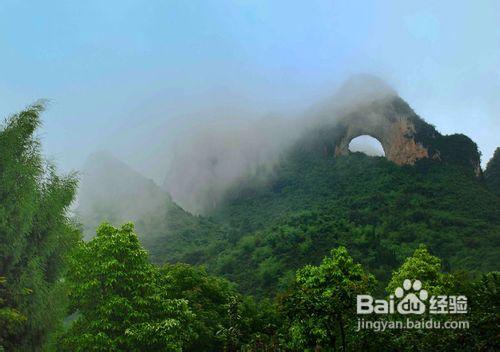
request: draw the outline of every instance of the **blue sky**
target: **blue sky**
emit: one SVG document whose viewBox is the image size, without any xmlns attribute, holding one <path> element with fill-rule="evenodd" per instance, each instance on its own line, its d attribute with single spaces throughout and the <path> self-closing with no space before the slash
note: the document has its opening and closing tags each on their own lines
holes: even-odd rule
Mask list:
<svg viewBox="0 0 500 352">
<path fill-rule="evenodd" d="M 252 1 L 248 0 L 162 1 L 97 0 L 81 1 L 60 0 L 42 1 L 1 0 L 0 5 L 0 115 L 6 117 L 39 98 L 47 98 L 52 101 L 44 117 L 43 139 L 46 153 L 66 170 L 80 167 L 87 154 L 93 150 L 107 148 L 126 159 L 132 152 L 125 152 L 126 146 L 135 143 L 138 129 L 144 135 L 166 120 L 200 114 L 209 109 L 230 107 L 248 114 L 264 114 L 270 111 L 298 111 L 333 93 L 340 83 L 351 74 L 366 72 L 381 76 L 399 92 L 419 114 L 445 134 L 463 132 L 475 140 L 483 153 L 483 163 L 489 159 L 500 142 L 500 32 L 498 21 L 500 1 Z"/>
</svg>

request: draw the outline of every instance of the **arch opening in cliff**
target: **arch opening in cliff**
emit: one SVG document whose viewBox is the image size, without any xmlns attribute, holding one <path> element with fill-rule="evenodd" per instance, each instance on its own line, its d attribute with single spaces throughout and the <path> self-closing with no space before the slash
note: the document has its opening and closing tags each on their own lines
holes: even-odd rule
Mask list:
<svg viewBox="0 0 500 352">
<path fill-rule="evenodd" d="M 379 140 L 374 137 L 367 135 L 361 135 L 354 138 L 352 138 L 348 145 L 348 150 L 351 152 L 360 152 L 370 156 L 385 157 L 385 152 L 382 144 Z"/>
</svg>

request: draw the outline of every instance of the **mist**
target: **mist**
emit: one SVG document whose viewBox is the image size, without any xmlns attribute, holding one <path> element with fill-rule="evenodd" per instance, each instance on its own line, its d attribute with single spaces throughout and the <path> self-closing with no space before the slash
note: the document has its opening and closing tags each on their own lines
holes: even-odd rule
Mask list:
<svg viewBox="0 0 500 352">
<path fill-rule="evenodd" d="M 236 115 L 216 118 L 190 125 L 184 132 L 172 139 L 173 143 L 165 149 L 166 171 L 166 176 L 162 185 L 171 195 L 173 200 L 191 212 L 202 213 L 214 207 L 223 198 L 225 191 L 241 178 L 253 176 L 268 177 L 280 156 L 306 132 L 335 124 L 337 119 L 360 107 L 373 101 L 397 95 L 396 91 L 379 78 L 368 74 L 357 74 L 341 84 L 337 91 L 311 104 L 308 108 L 281 114 L 276 113 L 258 117 Z M 370 155 L 381 155 L 375 143 L 362 138 L 360 143 L 355 141 L 353 151 L 362 151 Z"/>
<path fill-rule="evenodd" d="M 190 211 L 201 214 L 207 207 L 213 207 L 222 197 L 226 189 L 242 176 L 255 174 L 262 171 L 271 169 L 273 164 L 284 150 L 296 140 L 300 131 L 298 119 L 268 116 L 251 120 L 240 118 L 212 120 L 199 125 L 175 140 L 170 149 L 171 153 L 168 159 L 166 176 L 163 185 L 169 192 L 174 200 Z"/>
<path fill-rule="evenodd" d="M 0 351 L 169 350 L 196 351 L 321 350 L 484 350 L 497 345 L 498 315 L 492 315 L 490 304 L 497 301 L 500 221 L 500 0 L 360 0 L 85 0 L 20 1 L 0 0 Z M 384 318 L 396 323 L 405 313 L 450 314 L 436 322 L 454 329 L 437 333 L 409 329 L 388 331 L 378 337 L 369 332 L 354 333 L 353 296 L 383 296 L 394 291 L 398 307 L 418 296 L 419 312 L 406 309 Z M 426 296 L 439 290 L 451 303 L 436 313 Z"/>
<path fill-rule="evenodd" d="M 182 1 L 92 1 L 80 2 L 53 1 L 49 4 L 26 4 L 7 0 L 0 3 L 0 67 L 0 114 L 6 116 L 43 97 L 52 101 L 44 115 L 42 139 L 46 154 L 64 171 L 84 171 L 86 158 L 97 150 L 105 150 L 166 191 L 187 208 L 200 212 L 199 190 L 209 187 L 219 193 L 222 184 L 229 184 L 243 174 L 255 172 L 257 165 L 269 165 L 304 129 L 303 121 L 331 119 L 339 99 L 332 98 L 347 78 L 363 71 L 381 78 L 422 116 L 443 134 L 464 133 L 478 143 L 484 166 L 497 146 L 500 126 L 500 56 L 498 23 L 499 3 L 491 0 L 478 3 L 399 1 L 334 2 L 330 1 L 296 2 L 283 1 L 263 2 L 205 1 L 194 4 Z"/>
<path fill-rule="evenodd" d="M 172 200 L 191 213 L 204 214 L 215 208 L 224 197 L 227 190 L 243 178 L 257 176 L 263 179 L 271 176 L 273 167 L 283 154 L 305 133 L 334 125 L 356 110 L 370 115 L 374 124 L 384 117 L 372 111 L 371 102 L 384 100 L 398 95 L 397 91 L 382 79 L 370 74 L 357 74 L 340 84 L 335 92 L 323 94 L 307 107 L 264 113 L 258 110 L 229 104 L 221 108 L 195 112 L 176 119 L 159 120 L 151 127 L 143 129 L 132 129 L 127 136 L 117 139 L 113 148 L 117 153 L 92 154 L 83 170 L 79 201 L 84 205 L 78 210 L 87 218 L 95 213 L 108 214 L 106 219 L 136 220 L 147 214 L 154 214 L 163 209 L 164 199 Z M 361 136 L 352 140 L 349 146 L 350 152 L 361 152 L 371 156 L 385 156 L 384 151 L 379 141 L 369 136 Z M 120 206 L 130 202 L 134 204 L 130 209 Z M 153 194 L 151 203 L 146 199 Z M 117 159 L 128 161 L 128 165 Z"/>
</svg>

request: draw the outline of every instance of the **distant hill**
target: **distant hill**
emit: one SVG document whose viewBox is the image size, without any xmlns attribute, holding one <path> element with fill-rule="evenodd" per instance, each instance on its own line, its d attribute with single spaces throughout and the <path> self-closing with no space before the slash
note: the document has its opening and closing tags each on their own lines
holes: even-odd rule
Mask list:
<svg viewBox="0 0 500 352">
<path fill-rule="evenodd" d="M 173 202 L 169 194 L 154 183 L 121 161 L 109 154 L 100 152 L 89 156 L 82 172 L 82 177 L 76 212 L 78 220 L 83 224 L 85 238 L 89 239 L 95 235 L 96 228 L 101 222 L 106 221 L 116 225 L 133 221 L 144 245 L 149 248 L 150 253 L 153 258 L 164 258 L 171 261 L 182 260 L 182 253 L 186 251 L 193 252 L 200 246 L 206 246 L 209 241 L 214 242 L 214 236 L 220 233 L 209 220 L 190 214 Z"/>
<path fill-rule="evenodd" d="M 95 227 L 104 220 L 116 224 L 126 221 L 136 221 L 142 217 L 156 212 L 172 202 L 168 193 L 156 185 L 153 181 L 146 178 L 121 161 L 106 152 L 101 152 L 90 155 L 87 159 L 82 170 L 81 183 L 78 195 L 78 207 L 76 212 L 85 226 L 85 236 L 88 237 L 95 233 Z"/>
</svg>

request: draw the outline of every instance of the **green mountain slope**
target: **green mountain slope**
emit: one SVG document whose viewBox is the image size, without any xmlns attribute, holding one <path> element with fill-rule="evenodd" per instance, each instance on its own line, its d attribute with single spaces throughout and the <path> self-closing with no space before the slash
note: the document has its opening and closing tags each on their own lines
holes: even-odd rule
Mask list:
<svg viewBox="0 0 500 352">
<path fill-rule="evenodd" d="M 243 178 L 231 187 L 213 211 L 205 216 L 193 216 L 174 203 L 168 194 L 157 186 L 137 179 L 121 194 L 119 204 L 135 204 L 134 211 L 126 216 L 134 221 L 153 262 L 183 262 L 206 265 L 208 270 L 237 283 L 241 291 L 261 295 L 272 295 L 287 286 L 294 271 L 307 264 L 316 264 L 335 247 L 343 244 L 357 261 L 378 277 L 381 289 L 386 285 L 391 272 L 421 244 L 425 244 L 433 254 L 443 259 L 444 270 L 453 271 L 464 269 L 475 272 L 499 270 L 500 254 L 500 198 L 492 192 L 478 170 L 479 156 L 476 144 L 464 135 L 443 136 L 435 128 L 423 121 L 399 96 L 364 105 L 362 112 L 369 110 L 378 114 L 388 114 L 395 119 L 401 114 L 409 117 L 416 126 L 413 137 L 429 149 L 432 158 L 421 159 L 413 165 L 400 166 L 382 157 L 369 157 L 358 152 L 336 158 L 323 150 L 332 150 L 336 140 L 342 137 L 345 126 L 330 124 L 308 130 L 281 158 L 267 177 L 260 174 Z M 147 212 L 135 196 L 142 189 L 147 189 L 149 199 Z M 104 184 L 118 183 L 128 171 L 121 168 L 117 178 Z M 485 177 L 490 187 L 493 173 L 487 170 Z"/>
<path fill-rule="evenodd" d="M 445 265 L 449 270 L 465 269 L 483 271 L 496 269 L 499 257 L 500 204 L 497 198 L 474 176 L 457 166 L 423 159 L 414 166 L 398 166 L 382 158 L 369 157 L 359 153 L 339 158 L 326 158 L 296 150 L 276 169 L 276 176 L 268 183 L 255 188 L 245 187 L 234 189 L 232 196 L 214 215 L 217 221 L 229 223 L 237 237 L 226 243 L 224 252 L 208 255 L 213 259 L 209 262 L 211 269 L 240 284 L 243 290 L 268 293 L 285 283 L 291 271 L 308 263 L 318 263 L 330 249 L 339 245 L 345 245 L 353 256 L 381 279 L 386 279 L 392 270 L 421 243 L 427 244 L 433 252 L 444 259 Z"/>
<path fill-rule="evenodd" d="M 228 230 L 207 248 L 182 255 L 187 262 L 207 264 L 209 269 L 239 284 L 243 291 L 258 294 L 271 294 L 286 285 L 294 270 L 310 263 L 317 264 L 334 246 L 345 245 L 354 258 L 379 277 L 382 286 L 394 269 L 421 244 L 427 245 L 433 253 L 443 259 L 445 268 L 452 271 L 463 269 L 480 272 L 498 269 L 500 236 L 500 201 L 486 186 L 478 172 L 479 156 L 476 144 L 464 135 L 443 136 L 433 127 L 418 117 L 400 97 L 371 104 L 378 111 L 409 115 L 416 125 L 416 139 L 431 149 L 432 154 L 439 157 L 418 160 L 414 166 L 399 166 L 381 157 L 371 157 L 357 153 L 342 157 L 333 157 L 323 152 L 324 145 L 330 148 L 343 132 L 343 126 L 327 125 L 308 131 L 282 158 L 268 178 L 254 177 L 244 179 L 229 190 L 224 201 L 210 214 L 211 218 Z"/>
<path fill-rule="evenodd" d="M 484 173 L 485 180 L 488 186 L 492 192 L 500 196 L 500 148 L 496 148 L 493 158 L 488 162 L 487 167 Z"/>
</svg>

